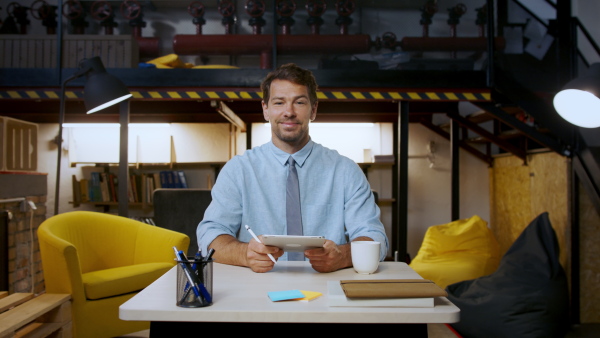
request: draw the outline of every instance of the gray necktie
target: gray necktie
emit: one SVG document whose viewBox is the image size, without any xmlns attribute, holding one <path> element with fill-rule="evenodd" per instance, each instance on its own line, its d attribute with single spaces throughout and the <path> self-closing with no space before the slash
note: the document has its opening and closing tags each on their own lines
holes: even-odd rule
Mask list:
<svg viewBox="0 0 600 338">
<path fill-rule="evenodd" d="M 303 235 L 302 226 L 301 209 L 298 177 L 294 159 L 290 156 L 288 160 L 288 173 L 286 189 L 286 208 L 287 230 L 288 235 Z M 293 261 L 299 261 L 304 260 L 304 254 L 301 252 L 288 252 L 288 260 Z"/>
</svg>

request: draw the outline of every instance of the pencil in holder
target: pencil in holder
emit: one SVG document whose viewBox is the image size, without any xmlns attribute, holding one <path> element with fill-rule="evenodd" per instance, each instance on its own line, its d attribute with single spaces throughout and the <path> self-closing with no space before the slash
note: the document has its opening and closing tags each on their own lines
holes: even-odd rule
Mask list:
<svg viewBox="0 0 600 338">
<path fill-rule="evenodd" d="M 177 300 L 176 305 L 181 307 L 192 308 L 210 306 L 213 302 L 212 297 L 213 271 L 213 260 L 204 261 L 204 260 L 191 257 L 186 261 L 177 260 L 177 290 L 176 294 Z"/>
</svg>

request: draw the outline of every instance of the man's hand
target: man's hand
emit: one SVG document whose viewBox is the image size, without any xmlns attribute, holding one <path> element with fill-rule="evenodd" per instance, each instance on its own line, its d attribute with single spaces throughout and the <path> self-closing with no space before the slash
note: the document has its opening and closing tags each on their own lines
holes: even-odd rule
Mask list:
<svg viewBox="0 0 600 338">
<path fill-rule="evenodd" d="M 320 248 L 305 250 L 304 254 L 308 258 L 313 269 L 319 272 L 330 272 L 351 266 L 352 265 L 350 253 L 350 243 L 338 246 L 332 240 L 326 240 L 324 246 Z"/>
<path fill-rule="evenodd" d="M 268 272 L 273 268 L 274 264 L 267 255 L 269 252 L 276 259 L 282 256 L 284 252 L 276 247 L 270 246 L 266 246 L 258 242 L 253 239 L 248 243 L 238 241 L 236 238 L 229 235 L 220 235 L 210 244 L 209 248 L 216 249 L 213 257 L 216 262 L 225 264 L 250 267 L 254 272 Z"/>
<path fill-rule="evenodd" d="M 247 246 L 246 256 L 247 266 L 251 268 L 255 272 L 268 272 L 273 268 L 275 263 L 271 260 L 268 254 L 270 254 L 276 259 L 282 256 L 284 252 L 277 247 L 271 246 L 267 246 L 252 239 Z M 260 235 L 259 238 L 263 238 Z"/>
</svg>

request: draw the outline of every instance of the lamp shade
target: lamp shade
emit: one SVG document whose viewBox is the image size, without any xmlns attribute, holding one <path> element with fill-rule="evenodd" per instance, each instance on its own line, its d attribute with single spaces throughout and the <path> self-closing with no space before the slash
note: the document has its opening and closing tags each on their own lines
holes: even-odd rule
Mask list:
<svg viewBox="0 0 600 338">
<path fill-rule="evenodd" d="M 86 74 L 87 78 L 84 90 L 84 98 L 87 114 L 91 114 L 118 103 L 131 97 L 132 95 L 122 81 L 111 74 L 107 73 L 99 57 L 95 57 L 83 61 L 79 68 L 88 68 L 89 70 Z"/>
<path fill-rule="evenodd" d="M 595 128 L 600 127 L 600 63 L 594 63 L 582 76 L 578 77 L 567 83 L 561 91 L 555 95 L 553 103 L 556 110 L 562 118 L 575 125 L 586 128 Z"/>
</svg>

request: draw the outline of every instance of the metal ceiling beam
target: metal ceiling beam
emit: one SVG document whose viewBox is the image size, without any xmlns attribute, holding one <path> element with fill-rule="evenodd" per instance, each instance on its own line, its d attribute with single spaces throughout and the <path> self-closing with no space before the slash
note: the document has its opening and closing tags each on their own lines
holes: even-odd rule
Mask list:
<svg viewBox="0 0 600 338">
<path fill-rule="evenodd" d="M 211 103 L 211 107 L 215 108 L 218 113 L 220 114 L 232 124 L 238 128 L 239 128 L 241 132 L 246 132 L 246 123 L 227 106 L 224 102 L 220 101 L 212 100 Z"/>
</svg>

